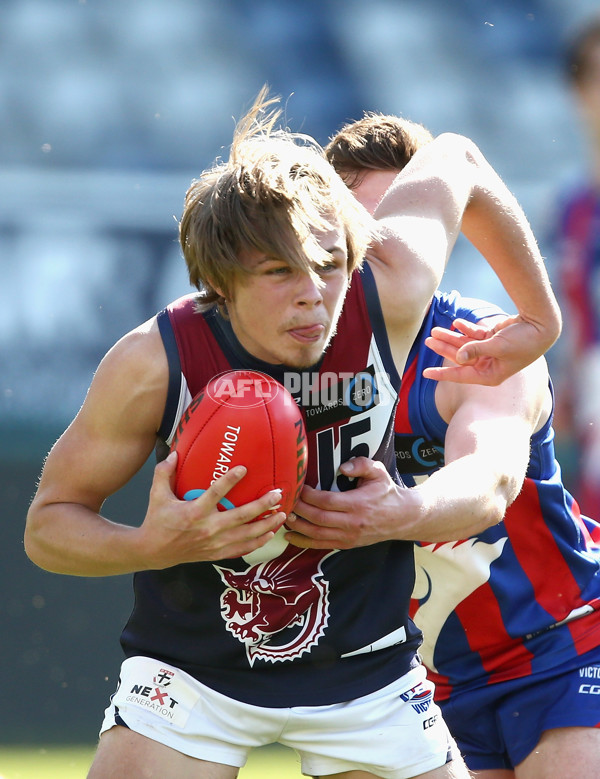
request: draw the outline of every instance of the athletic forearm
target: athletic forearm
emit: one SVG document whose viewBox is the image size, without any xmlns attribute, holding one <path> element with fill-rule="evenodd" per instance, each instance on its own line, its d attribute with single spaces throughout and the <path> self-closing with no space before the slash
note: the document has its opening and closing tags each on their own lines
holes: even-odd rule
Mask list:
<svg viewBox="0 0 600 779">
<path fill-rule="evenodd" d="M 382 242 L 383 261 L 394 270 L 402 270 L 405 279 L 408 269 L 412 278 L 428 281 L 426 274 L 432 274 L 438 285 L 453 247 L 461 230 L 479 251 L 496 274 L 514 303 L 521 317 L 536 328 L 532 350 L 538 357 L 557 339 L 561 329 L 560 313 L 537 242 L 524 212 L 514 196 L 474 143 L 461 135 L 444 133 L 418 151 L 385 193 L 374 214 L 379 225 L 387 231 L 387 239 Z M 418 233 L 417 224 L 426 225 L 428 241 L 419 243 L 417 250 L 409 237 Z M 404 298 L 412 299 L 401 290 Z"/>
<path fill-rule="evenodd" d="M 112 522 L 94 511 L 103 502 L 90 498 L 88 503 L 68 502 L 48 498 L 49 494 L 56 495 L 56 484 L 39 491 L 29 511 L 25 536 L 26 551 L 34 563 L 45 569 L 58 573 L 86 576 L 108 576 L 152 569 L 165 569 L 176 565 L 241 557 L 264 545 L 284 522 L 285 514 L 273 510 L 281 500 L 281 490 L 270 490 L 259 498 L 227 511 L 218 510 L 223 498 L 246 474 L 244 467 L 233 468 L 218 479 L 196 500 L 178 500 L 171 487 L 177 461 L 175 455 L 171 455 L 155 467 L 146 514 L 138 528 Z"/>
<path fill-rule="evenodd" d="M 424 483 L 399 492 L 399 504 L 396 517 L 399 538 L 416 541 L 437 542 L 460 540 L 476 535 L 501 521 L 507 508 L 520 491 L 516 481 L 505 474 L 495 473 L 484 467 L 478 468 L 476 457 L 465 457 L 448 465 L 431 475 Z"/>
<path fill-rule="evenodd" d="M 72 504 L 55 504 L 41 507 L 33 506 L 29 513 L 25 535 L 25 550 L 30 559 L 41 568 L 56 573 L 90 577 L 116 575 L 130 573 L 147 567 L 142 557 L 139 540 L 139 529 L 113 522 L 80 505 Z"/>
<path fill-rule="evenodd" d="M 471 195 L 463 216 L 462 231 L 485 258 L 496 274 L 524 320 L 534 325 L 548 347 L 558 338 L 561 330 L 561 318 L 559 306 L 552 290 L 546 267 L 530 225 L 519 203 L 502 181 L 479 153 L 473 153 L 473 182 Z"/>
<path fill-rule="evenodd" d="M 444 467 L 432 475 L 421 485 L 412 488 L 400 487 L 393 482 L 381 464 L 360 456 L 339 466 L 344 474 L 360 480 L 359 487 L 349 492 L 331 492 L 305 487 L 293 515 L 289 516 L 286 524 L 290 531 L 286 536 L 287 540 L 300 547 L 345 549 L 396 540 L 437 542 L 463 539 L 479 533 L 502 520 L 507 506 L 517 495 L 519 487 L 515 478 L 493 472 L 482 464 L 478 472 L 476 458 L 466 456 Z"/>
</svg>

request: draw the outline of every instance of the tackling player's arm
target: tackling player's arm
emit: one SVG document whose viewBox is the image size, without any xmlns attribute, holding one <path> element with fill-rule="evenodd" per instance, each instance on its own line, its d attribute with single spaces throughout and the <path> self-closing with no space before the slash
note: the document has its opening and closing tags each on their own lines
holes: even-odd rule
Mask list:
<svg viewBox="0 0 600 779">
<path fill-rule="evenodd" d="M 342 472 L 361 481 L 356 489 L 345 493 L 324 492 L 305 487 L 296 509 L 297 518 L 288 518 L 289 540 L 299 546 L 323 548 L 347 548 L 396 539 L 435 542 L 459 540 L 472 536 L 501 521 L 507 508 L 520 491 L 527 468 L 531 435 L 547 419 L 551 404 L 545 360 L 541 358 L 497 387 L 439 382 L 436 391 L 436 401 L 440 412 L 448 423 L 445 441 L 445 465 L 422 483 L 410 489 L 396 486 L 382 465 L 366 458 L 357 458 L 339 467 Z"/>
<path fill-rule="evenodd" d="M 153 451 L 165 404 L 168 376 L 166 356 L 155 322 L 151 321 L 119 340 L 101 362 L 82 407 L 74 420 L 53 447 L 46 460 L 38 488 L 28 513 L 25 535 L 26 553 L 37 565 L 53 572 L 86 576 L 121 574 L 152 568 L 159 569 L 183 562 L 223 558 L 247 553 L 261 545 L 272 536 L 273 517 L 245 526 L 245 522 L 276 503 L 271 494 L 235 510 L 219 512 L 216 504 L 246 471 L 233 469 L 195 501 L 179 501 L 171 490 L 176 463 L 175 454 L 156 466 L 146 514 L 139 526 L 134 527 L 114 522 L 99 514 L 105 499 L 126 484 L 139 470 Z"/>
<path fill-rule="evenodd" d="M 458 370 L 436 378 L 460 380 L 462 365 L 484 355 L 490 358 L 487 368 L 481 361 L 477 372 L 464 372 L 465 380 L 496 385 L 543 354 L 557 339 L 561 330 L 561 315 L 544 263 L 527 218 L 515 198 L 473 142 L 462 136 L 446 133 L 421 148 L 394 180 L 373 214 L 381 229 L 381 239 L 368 257 L 378 277 L 380 296 L 391 338 L 401 338 L 421 322 L 427 305 L 440 282 L 451 251 L 461 230 L 491 265 L 520 313 L 500 324 L 481 341 L 471 340 L 457 353 Z"/>
<path fill-rule="evenodd" d="M 496 387 L 439 382 L 436 389 L 436 405 L 441 415 L 448 423 L 445 439 L 445 465 L 416 487 L 406 490 L 416 502 L 411 509 L 416 513 L 401 518 L 402 537 L 423 541 L 445 541 L 460 540 L 479 533 L 502 520 L 507 509 L 521 491 L 529 460 L 531 435 L 547 421 L 551 408 L 551 397 L 548 385 L 548 374 L 544 357 L 535 362 Z"/>
</svg>

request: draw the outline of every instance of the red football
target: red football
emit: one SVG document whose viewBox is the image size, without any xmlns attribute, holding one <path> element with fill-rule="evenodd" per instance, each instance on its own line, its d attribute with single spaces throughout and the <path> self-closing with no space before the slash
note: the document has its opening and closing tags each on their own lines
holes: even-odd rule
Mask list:
<svg viewBox="0 0 600 779">
<path fill-rule="evenodd" d="M 289 513 L 297 501 L 306 474 L 307 448 L 304 424 L 298 405 L 284 386 L 264 373 L 250 370 L 234 370 L 216 376 L 194 398 L 182 416 L 171 448 L 178 452 L 174 492 L 181 499 L 191 500 L 202 494 L 214 481 L 236 465 L 244 465 L 248 472 L 218 505 L 223 510 L 242 505 L 260 497 L 272 489 L 282 489 L 281 512 Z"/>
</svg>

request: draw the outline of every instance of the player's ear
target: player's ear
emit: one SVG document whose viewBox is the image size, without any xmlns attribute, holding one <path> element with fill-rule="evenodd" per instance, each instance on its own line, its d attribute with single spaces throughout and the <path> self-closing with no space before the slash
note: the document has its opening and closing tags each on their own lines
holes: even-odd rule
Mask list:
<svg viewBox="0 0 600 779">
<path fill-rule="evenodd" d="M 226 303 L 229 301 L 233 300 L 233 296 L 232 291 L 226 292 L 222 287 L 218 286 L 214 286 L 213 288 L 216 293 L 220 299 L 219 303 Z"/>
</svg>

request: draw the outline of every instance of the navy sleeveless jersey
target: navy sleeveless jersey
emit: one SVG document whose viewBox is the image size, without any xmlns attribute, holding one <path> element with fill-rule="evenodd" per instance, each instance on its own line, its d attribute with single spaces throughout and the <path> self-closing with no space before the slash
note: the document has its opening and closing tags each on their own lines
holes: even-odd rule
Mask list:
<svg viewBox="0 0 600 779">
<path fill-rule="evenodd" d="M 436 686 L 437 699 L 451 698 L 452 693 L 557 668 L 578 667 L 579 656 L 600 643 L 600 526 L 580 513 L 578 505 L 562 484 L 560 468 L 555 459 L 551 419 L 532 437 L 530 461 L 522 491 L 509 508 L 503 522 L 474 537 L 452 543 L 425 543 L 416 545 L 416 581 L 410 613 L 425 635 L 421 653 Z M 450 327 L 456 316 L 474 321 L 499 311 L 486 304 L 452 295 L 436 294 L 424 324 L 407 360 L 395 421 L 395 447 L 399 472 L 407 486 L 418 483 L 444 464 L 444 440 L 447 427 L 436 409 L 435 396 L 436 382 L 422 378 L 423 368 L 440 365 L 443 359 L 426 347 L 423 340 L 433 326 Z"/>
<path fill-rule="evenodd" d="M 223 694 L 255 705 L 278 707 L 332 704 L 368 694 L 406 673 L 417 662 L 416 651 L 423 637 L 407 614 L 414 582 L 414 550 L 412 542 L 388 542 L 350 550 L 305 550 L 286 544 L 282 529 L 266 546 L 243 558 L 179 565 L 166 570 L 138 572 L 134 577 L 135 607 L 121 638 L 126 655 L 146 655 L 171 663 Z M 170 387 L 160 436 L 167 445 L 188 402 L 215 375 L 232 368 L 261 369 L 289 388 L 302 409 L 307 431 L 309 458 L 307 484 L 325 489 L 348 490 L 355 485 L 337 472 L 341 462 L 360 454 L 382 461 L 394 477 L 393 424 L 399 383 L 393 367 L 375 284 L 369 266 L 353 275 L 337 330 L 318 366 L 302 371 L 268 364 L 251 357 L 240 344 L 227 321 L 214 309 L 199 313 L 193 295 L 179 299 L 157 316 L 170 367 Z"/>
</svg>

